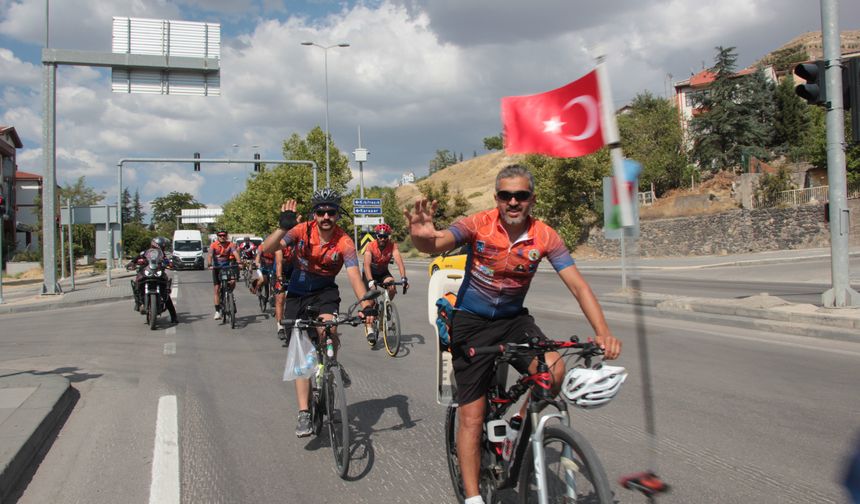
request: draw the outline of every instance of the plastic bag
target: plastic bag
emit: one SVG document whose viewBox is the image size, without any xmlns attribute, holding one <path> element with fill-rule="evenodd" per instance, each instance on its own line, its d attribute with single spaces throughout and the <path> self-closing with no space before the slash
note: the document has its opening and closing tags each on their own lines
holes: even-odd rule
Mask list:
<svg viewBox="0 0 860 504">
<path fill-rule="evenodd" d="M 300 378 L 310 378 L 315 371 L 318 363 L 316 351 L 306 331 L 303 331 L 297 328 L 293 328 L 288 349 L 283 379 L 285 381 L 291 381 Z"/>
</svg>

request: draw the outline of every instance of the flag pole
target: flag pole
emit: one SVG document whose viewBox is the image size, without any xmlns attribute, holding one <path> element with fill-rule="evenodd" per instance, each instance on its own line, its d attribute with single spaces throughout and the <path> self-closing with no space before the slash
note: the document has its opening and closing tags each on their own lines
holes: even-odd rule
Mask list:
<svg viewBox="0 0 860 504">
<path fill-rule="evenodd" d="M 609 146 L 613 170 L 613 176 L 615 188 L 618 197 L 621 221 L 621 227 L 626 228 L 633 226 L 633 217 L 630 196 L 626 188 L 626 177 L 623 167 L 623 154 L 620 141 L 620 136 L 616 120 L 608 72 L 605 66 L 605 55 L 598 55 L 596 59 L 597 63 L 596 67 L 600 94 L 600 106 L 602 118 L 602 129 L 605 145 Z"/>
</svg>

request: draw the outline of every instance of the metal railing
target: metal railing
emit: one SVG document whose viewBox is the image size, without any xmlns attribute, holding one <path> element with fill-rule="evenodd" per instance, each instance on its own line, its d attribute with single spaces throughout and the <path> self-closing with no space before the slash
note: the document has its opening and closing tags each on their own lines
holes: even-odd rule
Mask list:
<svg viewBox="0 0 860 504">
<path fill-rule="evenodd" d="M 654 191 L 650 191 L 640 192 L 638 194 L 639 206 L 649 206 L 653 204 L 655 199 Z"/>
</svg>

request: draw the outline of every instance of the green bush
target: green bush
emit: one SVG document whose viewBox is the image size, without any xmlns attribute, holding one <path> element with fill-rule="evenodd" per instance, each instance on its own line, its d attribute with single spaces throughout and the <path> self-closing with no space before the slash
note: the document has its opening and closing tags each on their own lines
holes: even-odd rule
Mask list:
<svg viewBox="0 0 860 504">
<path fill-rule="evenodd" d="M 42 262 L 42 250 L 28 250 L 19 252 L 14 255 L 11 260 L 13 262 Z"/>
</svg>

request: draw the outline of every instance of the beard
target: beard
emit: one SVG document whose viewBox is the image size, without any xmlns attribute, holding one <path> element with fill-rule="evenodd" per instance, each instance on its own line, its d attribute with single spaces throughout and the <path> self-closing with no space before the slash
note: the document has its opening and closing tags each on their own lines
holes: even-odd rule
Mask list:
<svg viewBox="0 0 860 504">
<path fill-rule="evenodd" d="M 508 215 L 507 211 L 501 213 L 502 218 L 506 224 L 511 225 L 518 225 L 523 223 L 528 218 L 530 213 L 529 209 L 524 209 L 519 206 L 520 214 L 518 217 L 512 217 Z"/>
</svg>

